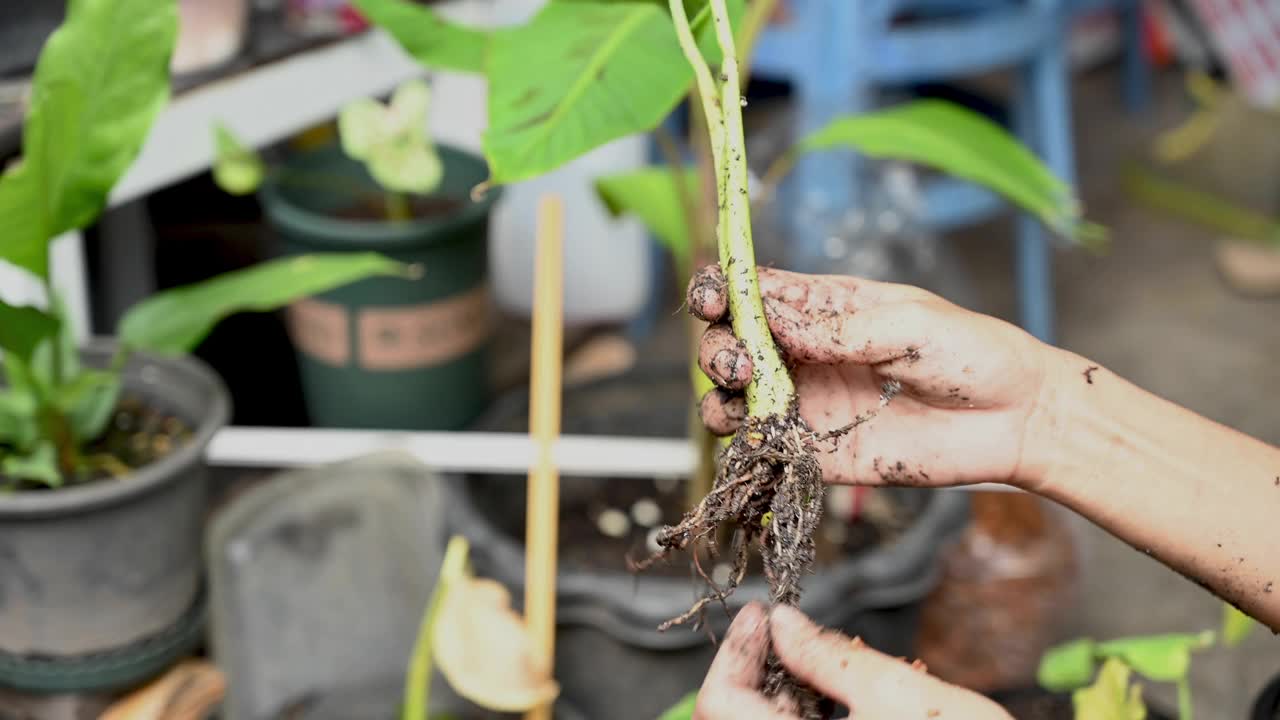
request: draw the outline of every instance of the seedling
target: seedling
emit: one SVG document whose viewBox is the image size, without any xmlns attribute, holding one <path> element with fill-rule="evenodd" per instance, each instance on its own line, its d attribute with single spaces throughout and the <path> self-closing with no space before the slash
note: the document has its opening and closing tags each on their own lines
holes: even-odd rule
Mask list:
<svg viewBox="0 0 1280 720">
<path fill-rule="evenodd" d="M 387 105 L 367 98 L 354 101 L 342 109 L 338 117 L 338 133 L 343 151 L 353 160 L 363 163 L 370 175 L 385 191 L 382 200 L 387 220 L 400 222 L 412 219 L 411 196 L 433 193 L 443 180 L 444 166 L 428 131 L 427 121 L 430 93 L 428 86 L 423 81 L 411 81 L 399 86 Z M 215 125 L 214 179 L 222 189 L 232 195 L 244 195 L 256 192 L 266 177 L 265 163 L 253 150 L 240 141 L 224 125 Z M 277 177 L 284 184 L 330 187 L 350 192 L 346 179 L 314 173 L 301 174 L 295 172 Z"/>
<path fill-rule="evenodd" d="M 405 275 L 408 268 L 375 254 L 320 254 L 284 259 L 154 295 L 128 309 L 119 325 L 118 350 L 107 368 L 88 368 L 81 364 L 70 319 L 53 286 L 50 275 L 50 244 L 56 236 L 91 225 L 105 208 L 110 190 L 136 157 L 156 116 L 168 101 L 169 89 L 168 61 L 177 36 L 177 12 L 173 0 L 80 0 L 69 4 L 66 20 L 48 39 L 36 65 L 20 160 L 0 175 L 0 226 L 5 228 L 0 257 L 44 284 L 47 306 L 16 306 L 0 301 L 0 349 L 4 353 L 5 386 L 0 389 L 0 485 L 6 488 L 54 487 L 132 471 L 114 455 L 89 449 L 110 421 L 121 393 L 121 372 L 131 352 L 140 351 L 174 355 L 190 352 L 221 318 L 236 312 L 273 310 L 295 300 L 374 275 Z"/>
<path fill-rule="evenodd" d="M 1223 645 L 1230 647 L 1237 645 L 1251 632 L 1254 621 L 1228 603 L 1224 603 L 1221 632 L 1207 631 L 1191 634 L 1167 634 L 1122 638 L 1104 642 L 1096 642 L 1087 638 L 1078 639 L 1053 648 L 1042 658 L 1037 675 L 1038 682 L 1046 689 L 1057 692 L 1073 691 L 1076 720 L 1143 720 L 1147 715 L 1140 685 L 1128 682 L 1133 671 L 1151 681 L 1174 683 L 1177 689 L 1180 720 L 1193 720 L 1193 709 L 1189 675 L 1193 652 L 1211 647 L 1220 638 Z"/>
</svg>

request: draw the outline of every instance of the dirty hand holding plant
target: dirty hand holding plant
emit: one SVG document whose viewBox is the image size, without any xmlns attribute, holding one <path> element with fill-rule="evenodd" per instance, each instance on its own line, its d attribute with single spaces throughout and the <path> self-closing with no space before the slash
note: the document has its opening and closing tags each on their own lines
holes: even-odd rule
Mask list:
<svg viewBox="0 0 1280 720">
<path fill-rule="evenodd" d="M 766 319 L 794 374 L 800 413 L 819 436 L 830 435 L 818 456 L 826 482 L 874 485 L 943 486 L 1000 481 L 1047 497 L 1075 510 L 1128 543 L 1196 581 L 1271 628 L 1280 630 L 1280 561 L 1274 551 L 1276 514 L 1280 507 L 1280 450 L 1143 391 L 1090 360 L 1042 343 L 1008 323 L 960 308 L 921 289 L 842 276 L 811 276 L 760 269 Z M 740 421 L 743 406 L 734 391 L 752 376 L 752 362 L 721 323 L 726 312 L 724 281 L 717 269 L 707 268 L 694 277 L 688 296 L 690 311 L 713 324 L 701 340 L 700 364 L 720 386 L 701 401 L 703 419 L 714 432 L 731 432 Z"/>
<path fill-rule="evenodd" d="M 758 691 L 770 637 L 775 654 L 795 677 L 850 708 L 854 717 L 870 720 L 896 720 L 900 718 L 948 718 L 952 720 L 1008 720 L 1008 714 L 988 699 L 930 676 L 923 666 L 891 658 L 837 632 L 822 630 L 793 607 L 776 606 L 766 618 L 765 609 L 754 603 L 742 608 L 731 626 L 701 688 L 693 716 L 694 720 L 792 720 L 795 716 L 785 695 L 769 700 Z"/>
</svg>

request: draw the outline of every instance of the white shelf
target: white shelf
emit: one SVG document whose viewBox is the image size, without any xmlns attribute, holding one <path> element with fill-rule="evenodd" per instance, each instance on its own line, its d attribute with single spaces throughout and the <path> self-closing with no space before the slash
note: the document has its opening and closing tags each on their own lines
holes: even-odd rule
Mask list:
<svg viewBox="0 0 1280 720">
<path fill-rule="evenodd" d="M 374 31 L 282 59 L 198 87 L 176 96 L 157 119 L 136 162 L 119 182 L 110 197 L 111 206 L 122 204 L 206 170 L 213 161 L 212 125 L 221 121 L 246 143 L 256 148 L 282 140 L 294 133 L 335 116 L 342 106 L 357 98 L 387 93 L 406 80 L 424 75 L 424 69 L 402 51 L 384 32 Z"/>
</svg>

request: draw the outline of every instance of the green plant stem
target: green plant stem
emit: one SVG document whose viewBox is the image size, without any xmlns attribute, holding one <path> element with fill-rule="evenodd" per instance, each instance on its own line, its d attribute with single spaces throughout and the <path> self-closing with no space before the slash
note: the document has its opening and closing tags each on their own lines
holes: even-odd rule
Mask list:
<svg viewBox="0 0 1280 720">
<path fill-rule="evenodd" d="M 720 97 L 715 91 L 716 85 L 710 70 L 698 47 L 684 9 L 683 0 L 668 0 L 679 44 L 694 72 L 696 89 L 701 100 L 702 111 L 709 127 L 716 128 L 722 124 L 723 114 Z M 723 170 L 723 151 L 724 137 L 713 132 L 710 136 L 710 144 L 713 163 L 718 176 Z"/>
<path fill-rule="evenodd" d="M 385 199 L 386 211 L 388 220 L 395 222 L 405 222 L 412 219 L 412 213 L 408 196 L 404 193 L 388 191 L 385 195 Z"/>
<path fill-rule="evenodd" d="M 748 415 L 754 417 L 782 416 L 790 410 L 794 396 L 794 385 L 773 340 L 766 321 L 757 276 L 751 229 L 750 202 L 744 135 L 741 108 L 741 88 L 733 34 L 725 0 L 711 0 L 710 4 L 718 40 L 724 57 L 720 79 L 723 167 L 718 185 L 720 206 L 719 257 L 728 285 L 728 296 L 734 331 L 755 363 L 755 376 L 746 389 Z M 718 130 L 713 124 L 709 129 L 713 136 Z"/>
<path fill-rule="evenodd" d="M 420 626 L 407 673 L 404 695 L 404 705 L 401 716 L 402 720 L 427 720 L 428 716 L 432 667 L 432 657 L 435 626 L 445 598 L 455 581 L 465 576 L 469 549 L 468 541 L 464 537 L 454 536 L 448 543 L 436 584 L 432 591 Z"/>
</svg>

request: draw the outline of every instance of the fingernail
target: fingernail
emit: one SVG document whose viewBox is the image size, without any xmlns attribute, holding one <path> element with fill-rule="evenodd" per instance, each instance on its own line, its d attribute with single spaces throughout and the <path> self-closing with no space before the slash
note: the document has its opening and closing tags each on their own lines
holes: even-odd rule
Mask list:
<svg viewBox="0 0 1280 720">
<path fill-rule="evenodd" d="M 734 382 L 736 370 L 738 363 L 738 352 L 728 349 L 721 349 L 714 357 L 712 361 L 712 367 L 723 382 Z"/>
</svg>

